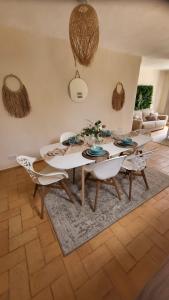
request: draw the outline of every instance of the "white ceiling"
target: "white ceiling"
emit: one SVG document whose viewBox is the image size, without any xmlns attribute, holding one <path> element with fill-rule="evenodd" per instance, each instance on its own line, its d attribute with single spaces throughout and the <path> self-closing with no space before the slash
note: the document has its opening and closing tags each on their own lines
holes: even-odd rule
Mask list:
<svg viewBox="0 0 169 300">
<path fill-rule="evenodd" d="M 143 57 L 142 60 L 142 66 L 146 68 L 149 68 L 159 70 L 169 70 L 169 59 L 165 59 L 150 57 Z"/>
<path fill-rule="evenodd" d="M 157 0 L 89 0 L 88 3 L 94 6 L 99 16 L 100 28 L 100 47 L 104 47 L 112 49 L 115 51 L 130 53 L 137 55 L 146 56 L 143 60 L 143 64 L 160 68 L 169 68 L 169 1 Z M 0 26 L 6 26 L 29 31 L 55 38 L 61 38 L 68 39 L 68 33 L 69 17 L 72 10 L 77 3 L 75 0 L 0 0 Z"/>
</svg>

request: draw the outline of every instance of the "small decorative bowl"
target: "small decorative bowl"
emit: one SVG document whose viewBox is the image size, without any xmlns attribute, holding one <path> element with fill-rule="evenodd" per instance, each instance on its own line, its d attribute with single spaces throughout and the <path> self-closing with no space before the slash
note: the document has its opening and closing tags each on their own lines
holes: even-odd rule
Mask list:
<svg viewBox="0 0 169 300">
<path fill-rule="evenodd" d="M 100 153 L 103 149 L 102 147 L 94 145 L 94 147 L 93 145 L 90 149 L 91 153 L 96 154 Z"/>
<path fill-rule="evenodd" d="M 110 130 L 102 130 L 101 135 L 103 137 L 110 137 L 112 135 L 112 131 Z"/>
<path fill-rule="evenodd" d="M 133 142 L 133 140 L 132 139 L 127 137 L 127 138 L 122 139 L 122 143 L 127 145 L 131 145 Z"/>
</svg>

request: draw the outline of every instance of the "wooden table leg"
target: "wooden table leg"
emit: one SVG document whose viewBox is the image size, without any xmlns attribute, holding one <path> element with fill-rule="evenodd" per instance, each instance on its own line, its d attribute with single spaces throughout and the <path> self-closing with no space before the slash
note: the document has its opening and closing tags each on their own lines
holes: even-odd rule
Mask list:
<svg viewBox="0 0 169 300">
<path fill-rule="evenodd" d="M 84 205 L 85 197 L 85 175 L 84 166 L 82 166 L 81 171 L 81 205 Z"/>
<path fill-rule="evenodd" d="M 94 213 L 96 210 L 98 199 L 99 192 L 100 186 L 100 182 L 98 179 L 96 182 L 96 192 L 94 205 L 93 209 Z"/>
<path fill-rule="evenodd" d="M 133 174 L 131 170 L 129 173 L 129 200 L 131 201 L 132 188 Z"/>
</svg>

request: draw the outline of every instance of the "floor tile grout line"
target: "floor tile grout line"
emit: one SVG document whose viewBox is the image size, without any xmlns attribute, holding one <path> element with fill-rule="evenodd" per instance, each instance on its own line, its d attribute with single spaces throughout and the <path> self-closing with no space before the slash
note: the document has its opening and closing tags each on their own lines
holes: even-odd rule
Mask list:
<svg viewBox="0 0 169 300">
<path fill-rule="evenodd" d="M 31 289 L 31 284 L 30 279 L 31 279 L 29 275 L 29 271 L 27 257 L 26 250 L 26 246 L 24 245 L 25 256 L 25 260 L 27 272 L 28 279 L 28 283 L 30 296 L 32 296 Z"/>
</svg>

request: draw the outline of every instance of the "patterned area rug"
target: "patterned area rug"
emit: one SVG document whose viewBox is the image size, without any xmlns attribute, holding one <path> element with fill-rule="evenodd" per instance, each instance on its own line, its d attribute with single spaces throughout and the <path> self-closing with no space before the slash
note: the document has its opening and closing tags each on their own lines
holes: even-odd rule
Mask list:
<svg viewBox="0 0 169 300">
<path fill-rule="evenodd" d="M 156 132 L 156 131 L 151 133 L 152 140 L 157 143 L 161 144 L 165 146 L 169 146 L 169 138 L 167 138 L 167 133 L 168 127 L 167 127 L 162 130 L 160 130 Z"/>
<path fill-rule="evenodd" d="M 50 219 L 59 241 L 64 255 L 68 254 L 95 236 L 127 214 L 146 201 L 164 189 L 169 186 L 169 176 L 154 169 L 148 168 L 146 171 L 147 178 L 150 189 L 146 190 L 142 177 L 136 177 L 133 184 L 132 199 L 129 203 L 127 194 L 129 186 L 128 178 L 121 175 L 117 178 L 123 192 L 121 201 L 117 198 L 116 193 L 113 187 L 105 185 L 103 184 L 99 194 L 98 205 L 96 212 L 93 212 L 90 207 L 91 203 L 95 196 L 95 183 L 91 181 L 87 181 L 86 186 L 86 193 L 85 204 L 83 207 L 79 204 L 80 194 L 80 178 L 78 176 L 77 185 L 71 185 L 70 187 L 76 200 L 74 205 L 68 201 L 64 191 L 61 190 L 51 189 L 45 198 L 45 203 Z"/>
</svg>

